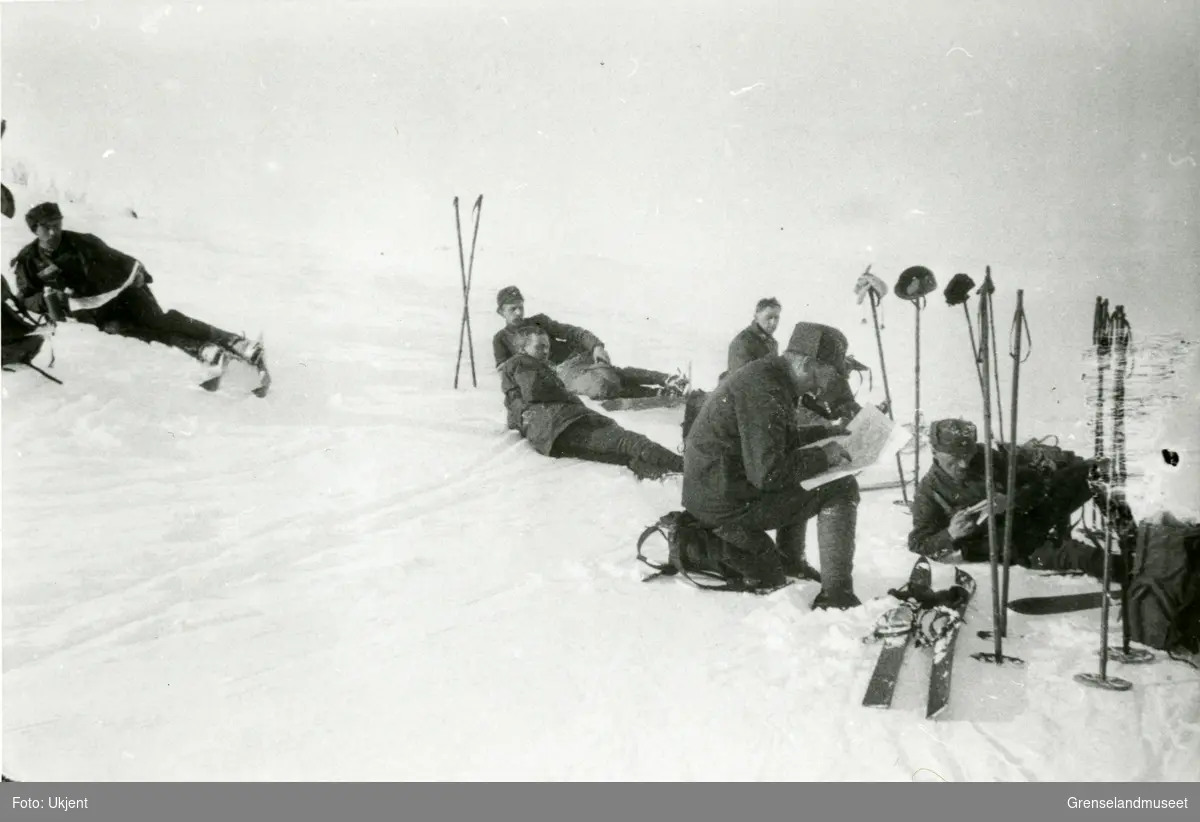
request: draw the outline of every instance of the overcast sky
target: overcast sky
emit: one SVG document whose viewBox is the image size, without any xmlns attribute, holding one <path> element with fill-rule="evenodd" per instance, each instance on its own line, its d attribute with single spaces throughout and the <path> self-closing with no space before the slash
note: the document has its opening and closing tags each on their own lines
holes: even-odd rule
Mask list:
<svg viewBox="0 0 1200 822">
<path fill-rule="evenodd" d="M 1166 325 L 1195 328 L 1200 235 L 1196 228 L 1200 108 L 1195 2 L 870 2 L 580 3 L 224 2 L 4 3 L 2 9 L 4 149 L 85 180 L 95 193 L 119 190 L 144 205 L 205 225 L 231 223 L 286 235 L 422 254 L 453 240 L 449 198 L 486 192 L 491 253 L 549 247 L 696 273 L 697 284 L 742 300 L 782 279 L 819 283 L 830 271 L 845 279 L 873 260 L 890 283 L 906 264 L 926 263 L 945 281 L 957 270 L 1020 273 L 1027 285 L 1045 280 L 1062 311 L 1091 303 L 1098 289 L 1145 294 Z"/>
</svg>

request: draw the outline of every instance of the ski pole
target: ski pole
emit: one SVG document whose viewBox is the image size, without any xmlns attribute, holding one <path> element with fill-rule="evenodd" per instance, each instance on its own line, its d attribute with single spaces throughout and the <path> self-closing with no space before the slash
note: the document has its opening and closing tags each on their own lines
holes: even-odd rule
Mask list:
<svg viewBox="0 0 1200 822">
<path fill-rule="evenodd" d="M 915 327 L 914 389 L 914 400 L 915 404 L 914 417 L 914 437 L 915 441 L 914 460 L 914 484 L 919 483 L 920 477 L 921 432 L 920 427 L 921 412 L 920 391 L 920 329 L 921 307 L 922 297 L 913 301 L 916 316 Z"/>
<path fill-rule="evenodd" d="M 1133 332 L 1125 314 L 1124 306 L 1118 305 L 1113 313 L 1114 332 L 1112 342 L 1115 355 L 1115 365 L 1113 371 L 1113 419 L 1112 432 L 1117 502 L 1120 512 L 1117 516 L 1123 526 L 1117 539 L 1123 566 L 1119 581 L 1122 594 L 1120 617 L 1122 625 L 1122 643 L 1120 648 L 1109 648 L 1109 655 L 1127 665 L 1154 661 L 1154 655 L 1148 651 L 1131 647 L 1128 592 L 1134 557 L 1131 542 L 1136 539 L 1137 527 L 1129 510 L 1125 494 L 1127 481 L 1126 458 L 1127 454 L 1124 421 L 1125 397 L 1125 382 L 1128 366 L 1128 351 Z"/>
<path fill-rule="evenodd" d="M 477 387 L 476 375 L 474 362 L 473 341 L 471 334 L 469 311 L 470 274 L 465 259 L 458 196 L 453 199 L 460 263 L 460 270 L 464 304 L 460 328 L 459 343 L 454 382 L 454 388 L 457 390 L 464 343 L 464 335 L 468 345 L 472 372 L 473 385 Z M 475 223 L 475 233 L 473 238 L 471 254 L 471 266 L 472 270 L 482 202 L 481 194 L 472 209 L 476 216 Z"/>
<path fill-rule="evenodd" d="M 894 420 L 893 406 L 886 367 L 878 317 L 877 307 L 880 301 L 880 296 L 874 289 L 870 289 L 868 295 L 870 301 L 872 316 L 880 361 L 881 374 L 883 381 L 889 419 Z M 903 502 L 908 505 L 907 485 L 900 455 L 898 452 L 895 456 L 899 479 L 901 484 Z M 919 430 L 914 433 L 919 441 Z M 866 272 L 870 271 L 869 265 Z"/>
<path fill-rule="evenodd" d="M 47 379 L 60 385 L 64 385 L 62 381 L 51 375 L 37 366 L 27 362 L 28 363 L 22 363 L 27 367 L 38 373 Z"/>
<path fill-rule="evenodd" d="M 1113 371 L 1113 422 L 1112 431 L 1114 466 L 1114 475 L 1117 485 L 1118 502 L 1125 502 L 1126 474 L 1124 420 L 1124 383 L 1127 348 L 1129 337 L 1123 306 L 1118 305 L 1113 312 L 1113 331 L 1112 342 L 1115 352 L 1115 363 Z M 1122 622 L 1122 647 L 1125 652 L 1129 652 L 1128 600 L 1124 595 L 1128 580 L 1126 570 L 1121 581 L 1123 595 L 1121 608 Z M 1118 541 L 1119 546 L 1128 545 L 1127 535 L 1122 534 Z M 1133 523 L 1125 523 L 1127 528 L 1131 528 Z"/>
<path fill-rule="evenodd" d="M 1000 443 L 1004 443 L 1003 429 L 1004 425 L 1002 410 L 1002 393 L 1000 381 L 997 340 L 994 322 L 994 302 L 989 291 L 989 310 L 988 315 L 989 325 L 987 329 L 981 328 L 981 334 L 990 333 L 991 337 L 990 344 L 992 356 L 992 374 L 995 382 L 997 418 L 998 422 L 998 439 Z M 991 280 L 990 266 L 986 266 L 987 280 Z"/>
<path fill-rule="evenodd" d="M 978 348 L 976 343 L 973 324 L 969 308 L 970 292 L 976 285 L 967 273 L 958 273 L 953 277 L 944 290 L 944 296 L 949 306 L 961 305 L 968 330 L 974 366 L 978 379 L 982 379 L 979 358 Z"/>
<path fill-rule="evenodd" d="M 974 364 L 978 379 L 982 380 L 982 373 L 979 361 L 979 351 L 975 339 L 974 330 L 967 302 L 963 302 L 963 308 L 969 333 Z"/>
<path fill-rule="evenodd" d="M 483 196 L 481 193 L 473 205 L 474 219 L 474 226 L 471 250 L 467 269 L 466 282 L 466 296 L 468 300 L 473 280 L 473 267 L 480 224 Z M 470 357 L 473 386 L 477 387 L 473 340 L 470 322 L 469 309 L 465 303 L 464 313 Z"/>
<path fill-rule="evenodd" d="M 1099 670 L 1097 674 L 1085 673 L 1076 674 L 1074 679 L 1081 684 L 1106 690 L 1125 691 L 1132 689 L 1132 683 L 1124 679 L 1106 676 L 1109 653 L 1108 642 L 1108 628 L 1110 605 L 1111 552 L 1114 526 L 1113 487 L 1114 472 L 1110 467 L 1105 480 L 1105 524 L 1101 611 L 1101 645 L 1099 657 Z M 1107 309 L 1107 300 L 1101 304 L 1098 300 L 1098 308 L 1094 324 L 1099 362 L 1097 395 L 1103 398 L 1105 365 L 1111 366 L 1111 344 L 1113 337 L 1113 324 Z M 1103 421 L 1103 406 L 1098 413 L 1098 419 Z"/>
<path fill-rule="evenodd" d="M 985 482 L 987 505 L 989 555 L 992 585 L 994 654 L 996 663 L 1001 665 L 1003 660 L 1002 643 L 1004 632 L 1004 616 L 1001 612 L 1001 592 L 999 576 L 999 550 L 996 533 L 994 496 L 995 480 L 993 473 L 992 434 L 992 405 L 990 393 L 991 381 L 990 370 L 988 323 L 991 284 L 990 271 L 981 289 L 981 297 L 979 306 L 980 338 L 979 361 L 981 362 L 985 460 Z"/>
<path fill-rule="evenodd" d="M 1021 361 L 1021 330 L 1028 332 L 1023 306 L 1023 289 L 1017 289 L 1017 305 L 1014 318 L 1010 355 L 1013 359 L 1013 376 L 1010 415 L 1011 433 L 1007 477 L 1007 507 L 1004 534 L 1003 569 L 1001 601 L 1002 622 L 999 630 L 1006 632 L 1012 545 L 1014 533 L 1014 522 L 1017 515 L 1014 505 L 1016 495 L 1017 449 L 1018 435 L 1017 431 L 1018 409 L 1019 379 Z"/>
</svg>

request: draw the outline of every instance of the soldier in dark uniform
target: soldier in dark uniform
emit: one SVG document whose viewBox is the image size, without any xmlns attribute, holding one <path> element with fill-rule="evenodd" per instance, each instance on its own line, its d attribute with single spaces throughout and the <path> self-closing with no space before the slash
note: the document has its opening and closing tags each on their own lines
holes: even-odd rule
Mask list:
<svg viewBox="0 0 1200 822">
<path fill-rule="evenodd" d="M 174 347 L 209 365 L 217 365 L 231 355 L 256 365 L 263 353 L 261 344 L 182 314 L 178 310 L 163 311 L 149 286 L 154 280 L 137 259 L 108 246 L 97 236 L 63 229 L 63 215 L 55 203 L 42 203 L 30 209 L 25 216 L 28 227 L 38 238 L 21 249 L 13 261 L 15 297 L 27 311 L 51 316 L 57 322 L 67 313 L 78 322 L 94 325 L 104 332 Z M 70 311 L 68 297 L 112 297 L 97 307 Z"/>
<path fill-rule="evenodd" d="M 602 341 L 587 329 L 554 321 L 543 313 L 525 318 L 523 296 L 517 286 L 507 286 L 497 293 L 497 312 L 507 324 L 493 336 L 493 349 L 497 368 L 521 350 L 520 328 L 531 324 L 543 328 L 550 340 L 549 360 L 569 391 L 594 399 L 646 397 L 664 395 L 682 396 L 687 391 L 687 380 L 682 376 L 638 368 L 613 366 Z"/>
<path fill-rule="evenodd" d="M 770 356 L 778 356 L 778 343 L 773 335 L 780 321 L 781 305 L 777 299 L 772 297 L 759 300 L 755 308 L 754 321 L 737 335 L 730 343 L 727 354 L 727 370 L 720 378 L 732 373 L 748 363 Z"/>
<path fill-rule="evenodd" d="M 850 457 L 836 441 L 815 448 L 809 444 L 829 433 L 825 428 L 800 429 L 796 407 L 803 393 L 821 394 L 846 372 L 847 340 L 839 330 L 814 323 L 798 323 L 783 354 L 754 361 L 726 377 L 708 397 L 688 435 L 684 452 L 683 505 L 703 527 L 711 528 L 729 547 L 728 562 L 746 579 L 769 587 L 781 584 L 788 575 L 821 581 L 822 590 L 814 601 L 814 608 L 849 608 L 861 604 L 853 590 L 852 572 L 859 493 L 856 480 L 849 476 L 806 491 L 800 482 L 848 461 Z M 808 521 L 816 516 L 821 573 L 807 563 L 805 545 Z M 776 530 L 775 542 L 766 532 Z"/>
<path fill-rule="evenodd" d="M 684 467 L 681 456 L 638 433 L 626 430 L 609 417 L 590 409 L 573 393 L 568 390 L 549 363 L 550 341 L 548 334 L 541 327 L 531 325 L 521 329 L 517 335 L 521 350 L 504 362 L 500 369 L 509 428 L 520 432 L 540 454 L 555 457 L 569 457 L 626 466 L 641 479 L 658 479 L 670 473 L 680 473 Z"/>
<path fill-rule="evenodd" d="M 913 527 L 908 539 L 910 551 L 939 560 L 958 554 L 967 562 L 985 562 L 991 559 L 986 514 L 971 514 L 963 510 L 986 499 L 986 466 L 984 446 L 978 442 L 976 425 L 961 419 L 942 419 L 931 424 L 929 437 L 935 464 L 920 481 L 912 505 Z M 996 515 L 1008 517 L 1013 510 L 1012 563 L 1038 569 L 1084 572 L 1100 578 L 1103 573 L 1104 550 L 1071 538 L 1071 515 L 1092 497 L 1087 478 L 1094 461 L 1075 458 L 1071 463 L 1050 473 L 1036 468 L 1017 451 L 1017 493 L 1012 505 L 1003 494 L 1007 488 L 1008 450 L 993 449 L 993 466 Z M 1113 576 L 1121 574 L 1120 556 L 1113 556 Z M 997 535 L 1001 552 L 1004 520 L 999 519 Z"/>
</svg>

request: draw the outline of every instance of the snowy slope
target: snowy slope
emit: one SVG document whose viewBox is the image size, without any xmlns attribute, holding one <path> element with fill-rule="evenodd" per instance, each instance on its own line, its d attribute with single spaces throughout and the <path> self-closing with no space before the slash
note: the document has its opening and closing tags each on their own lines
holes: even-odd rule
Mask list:
<svg viewBox="0 0 1200 822">
<path fill-rule="evenodd" d="M 27 371 L 3 376 L 3 767 L 18 780 L 1192 780 L 1200 771 L 1200 675 L 1176 661 L 1109 671 L 1135 682 L 1126 694 L 1086 690 L 1071 677 L 1097 668 L 1097 615 L 1011 619 L 1007 651 L 1028 661 L 1023 669 L 988 667 L 967 655 L 992 648 L 973 633 L 990 625 L 991 583 L 983 566 L 973 568 L 981 585 L 959 648 L 952 706 L 938 722 L 923 719 L 927 665 L 913 652 L 890 712 L 859 706 L 876 652 L 860 642 L 912 562 L 903 545 L 909 520 L 894 491 L 863 495 L 854 580 L 865 607 L 846 613 L 811 613 L 812 583 L 761 598 L 700 592 L 679 581 L 642 582 L 632 545 L 641 528 L 679 505 L 679 482 L 640 483 L 622 468 L 543 458 L 507 430 L 487 342 L 498 325 L 486 287 L 472 300 L 479 389 L 451 390 L 458 327 L 457 260 L 446 250 L 433 271 L 282 243 L 239 244 L 228 236 L 159 234 L 151 222 L 79 208 L 70 220 L 147 262 L 162 302 L 232 329 L 264 332 L 276 381 L 265 401 L 232 390 L 210 395 L 195 387 L 195 367 L 180 353 L 65 326 L 55 340 L 60 388 Z M 596 328 L 619 362 L 671 369 L 727 341 L 727 331 L 669 315 L 654 323 L 618 296 L 594 299 L 574 314 L 549 270 L 524 272 L 521 288 L 549 295 L 531 307 Z M 616 414 L 621 423 L 677 446 L 679 411 Z M 1090 581 L 1035 578 L 1016 568 L 1011 595 L 1094 589 Z M 21 224 L 4 222 L 5 255 L 29 238 Z M 940 565 L 934 582 L 948 585 L 952 570 Z"/>
</svg>

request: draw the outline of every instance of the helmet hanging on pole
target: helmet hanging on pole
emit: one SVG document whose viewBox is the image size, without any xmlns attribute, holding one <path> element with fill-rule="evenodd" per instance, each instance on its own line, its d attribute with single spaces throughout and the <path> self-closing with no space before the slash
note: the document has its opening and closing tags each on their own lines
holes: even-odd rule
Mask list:
<svg viewBox="0 0 1200 822">
<path fill-rule="evenodd" d="M 912 301 L 917 301 L 937 289 L 936 278 L 931 270 L 922 266 L 914 266 L 904 270 L 897 281 L 894 292 L 900 298 Z"/>
</svg>

